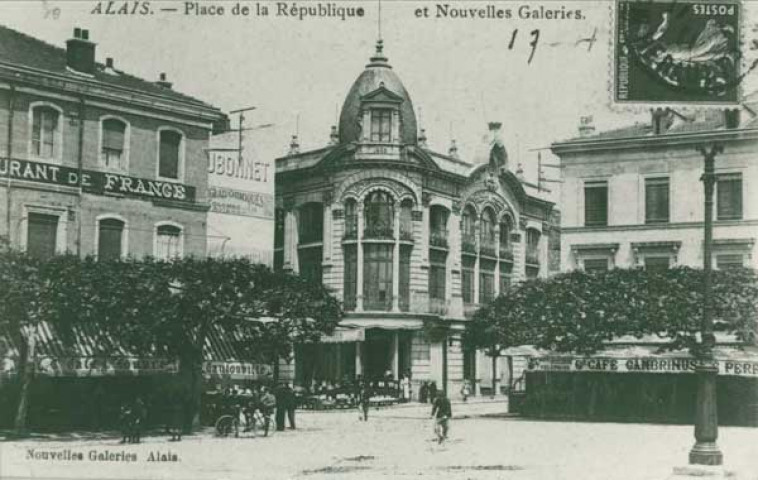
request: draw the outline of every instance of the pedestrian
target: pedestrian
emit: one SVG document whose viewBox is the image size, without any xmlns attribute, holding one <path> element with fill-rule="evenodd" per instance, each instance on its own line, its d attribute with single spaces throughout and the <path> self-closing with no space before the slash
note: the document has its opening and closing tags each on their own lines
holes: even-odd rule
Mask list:
<svg viewBox="0 0 758 480">
<path fill-rule="evenodd" d="M 268 436 L 268 435 L 272 421 L 272 417 L 276 406 L 276 399 L 274 395 L 270 392 L 269 388 L 264 386 L 263 388 L 262 386 L 261 407 L 264 418 L 264 436 Z"/>
<path fill-rule="evenodd" d="M 467 399 L 470 394 L 470 388 L 468 380 L 464 380 L 461 387 L 461 395 L 464 402 L 467 402 Z"/>
<path fill-rule="evenodd" d="M 147 418 L 147 408 L 144 402 L 141 397 L 137 397 L 134 407 L 133 434 L 133 443 L 140 443 L 142 431 L 145 425 Z"/>
<path fill-rule="evenodd" d="M 435 419 L 435 432 L 437 436 L 438 443 L 442 443 L 447 438 L 449 427 L 449 423 L 452 416 L 452 410 L 450 401 L 443 392 L 439 392 L 433 402 L 431 417 Z"/>
<path fill-rule="evenodd" d="M 276 389 L 274 394 L 276 399 L 276 411 L 275 418 L 277 431 L 284 431 L 285 427 L 285 414 L 286 416 L 288 398 L 287 397 L 286 384 L 280 383 Z"/>
<path fill-rule="evenodd" d="M 294 390 L 293 385 L 289 384 L 286 384 L 285 387 L 286 400 L 285 404 L 287 411 L 287 415 L 290 429 L 295 429 L 295 412 L 297 405 L 297 399 Z"/>
<path fill-rule="evenodd" d="M 181 441 L 185 414 L 185 395 L 181 392 L 176 392 L 173 396 L 170 402 L 170 416 L 171 418 L 169 430 L 171 434 L 171 438 L 170 441 Z"/>
<path fill-rule="evenodd" d="M 428 389 L 428 398 L 430 403 L 433 403 L 437 396 L 437 387 L 436 382 L 433 381 L 429 384 Z"/>
<path fill-rule="evenodd" d="M 370 400 L 372 393 L 369 382 L 365 380 L 360 386 L 358 397 L 359 405 L 359 414 L 362 413 L 362 417 L 360 417 L 363 421 L 367 421 L 368 417 L 368 413 L 370 405 Z"/>
<path fill-rule="evenodd" d="M 402 378 L 400 383 L 401 391 L 401 397 L 404 402 L 408 402 L 411 401 L 411 384 L 409 374 L 405 374 Z"/>
</svg>

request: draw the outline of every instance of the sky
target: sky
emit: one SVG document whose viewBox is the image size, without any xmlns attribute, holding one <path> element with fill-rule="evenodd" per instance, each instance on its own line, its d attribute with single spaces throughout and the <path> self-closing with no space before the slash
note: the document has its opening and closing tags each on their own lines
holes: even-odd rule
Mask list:
<svg viewBox="0 0 758 480">
<path fill-rule="evenodd" d="M 648 119 L 647 107 L 614 106 L 611 101 L 611 70 L 612 1 L 549 0 L 527 4 L 532 9 L 582 10 L 581 20 L 539 20 L 518 18 L 517 11 L 525 2 L 510 2 L 384 0 L 381 5 L 381 32 L 387 57 L 411 96 L 420 126 L 426 129 L 431 148 L 447 153 L 451 139 L 456 139 L 461 158 L 470 158 L 482 141 L 489 121 L 500 121 L 511 162 L 522 163 L 528 181 L 536 181 L 537 150 L 555 141 L 576 136 L 580 116 L 592 115 L 598 131 Z M 157 13 L 148 16 L 100 15 L 91 13 L 98 1 L 0 1 L 0 23 L 62 47 L 75 27 L 90 29 L 90 39 L 97 43 L 97 61 L 113 56 L 116 68 L 147 79 L 156 79 L 164 71 L 176 90 L 199 98 L 227 111 L 254 105 L 258 109 L 247 115 L 248 126 L 273 123 L 272 127 L 247 133 L 256 139 L 259 155 L 276 157 L 286 153 L 291 135 L 298 133 L 302 150 L 324 146 L 347 92 L 372 55 L 379 32 L 379 4 L 375 1 L 310 1 L 287 2 L 287 6 L 327 5 L 364 8 L 364 17 L 342 20 L 335 18 L 296 18 L 276 16 L 277 2 L 242 2 L 253 10 L 257 3 L 268 6 L 271 16 L 231 16 L 230 11 L 237 1 L 202 2 L 226 8 L 225 16 L 184 15 L 185 2 L 152 0 L 151 7 Z M 436 4 L 458 7 L 491 6 L 513 10 L 515 19 L 432 19 Z M 758 2 L 746 2 L 745 36 L 756 35 Z M 415 11 L 426 6 L 430 8 L 430 18 L 418 18 Z M 549 152 L 543 153 L 543 163 L 558 163 Z M 558 169 L 545 169 L 547 178 L 559 178 Z M 540 32 L 531 62 L 533 33 Z M 178 12 L 159 12 L 160 8 L 178 8 Z M 596 43 L 576 42 L 594 36 Z M 756 78 L 749 78 L 750 89 L 754 89 Z"/>
</svg>

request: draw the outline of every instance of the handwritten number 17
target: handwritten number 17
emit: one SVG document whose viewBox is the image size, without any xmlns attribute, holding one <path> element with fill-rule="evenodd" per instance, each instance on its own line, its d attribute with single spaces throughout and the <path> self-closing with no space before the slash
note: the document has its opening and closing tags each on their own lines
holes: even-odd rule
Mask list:
<svg viewBox="0 0 758 480">
<path fill-rule="evenodd" d="M 534 29 L 531 32 L 532 41 L 528 44 L 532 47 L 527 63 L 531 64 L 539 41 L 540 33 L 539 29 Z M 515 44 L 518 33 L 518 29 L 515 29 L 512 34 L 508 47 L 509 50 L 512 50 Z"/>
</svg>

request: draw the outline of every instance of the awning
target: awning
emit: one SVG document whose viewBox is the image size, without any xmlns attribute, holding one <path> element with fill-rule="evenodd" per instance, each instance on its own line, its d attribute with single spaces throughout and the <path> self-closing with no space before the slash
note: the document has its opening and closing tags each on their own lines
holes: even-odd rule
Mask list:
<svg viewBox="0 0 758 480">
<path fill-rule="evenodd" d="M 325 335 L 321 337 L 320 342 L 323 343 L 337 343 L 360 342 L 365 341 L 365 329 L 361 328 L 347 328 L 337 327 L 331 335 Z"/>
<path fill-rule="evenodd" d="M 351 328 L 364 328 L 362 329 L 378 328 L 388 330 L 419 330 L 423 328 L 423 320 L 419 319 L 405 318 L 358 318 L 360 319 L 349 318 L 340 322 L 340 326 Z"/>
<path fill-rule="evenodd" d="M 545 352 L 529 358 L 528 371 L 569 372 L 635 373 L 694 374 L 700 361 L 684 350 L 659 352 L 659 346 L 648 346 L 638 345 L 632 346 L 610 348 L 589 356 L 563 355 L 552 352 Z M 716 346 L 714 350 L 714 365 L 718 365 L 718 375 L 758 378 L 758 348 L 751 347 Z"/>
</svg>

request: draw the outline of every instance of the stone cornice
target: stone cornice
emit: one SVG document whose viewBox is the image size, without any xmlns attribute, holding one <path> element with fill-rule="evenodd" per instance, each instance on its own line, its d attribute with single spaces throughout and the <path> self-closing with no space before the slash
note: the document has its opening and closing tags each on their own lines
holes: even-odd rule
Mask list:
<svg viewBox="0 0 758 480">
<path fill-rule="evenodd" d="M 669 148 L 673 146 L 684 146 L 715 142 L 730 142 L 744 140 L 758 140 L 758 129 L 751 128 L 749 129 L 729 129 L 682 133 L 641 136 L 607 139 L 592 139 L 556 142 L 551 145 L 551 149 L 555 155 L 590 152 L 595 151 L 631 149 L 642 149 L 654 147 Z"/>
<path fill-rule="evenodd" d="M 593 233 L 602 232 L 625 231 L 658 230 L 663 231 L 676 229 L 699 228 L 703 228 L 703 222 L 680 222 L 676 223 L 656 224 L 636 224 L 587 227 L 561 227 L 562 234 L 575 233 Z M 758 219 L 751 219 L 749 220 L 728 220 L 714 221 L 714 227 L 753 226 L 758 225 Z"/>
<path fill-rule="evenodd" d="M 212 122 L 227 117 L 218 108 L 208 105 L 150 93 L 122 86 L 105 83 L 89 78 L 69 76 L 54 73 L 0 62 L 0 79 L 7 82 L 27 85 L 66 93 L 76 96 L 84 95 L 113 102 L 123 103 L 133 106 L 170 112 L 174 114 L 199 118 Z"/>
</svg>

